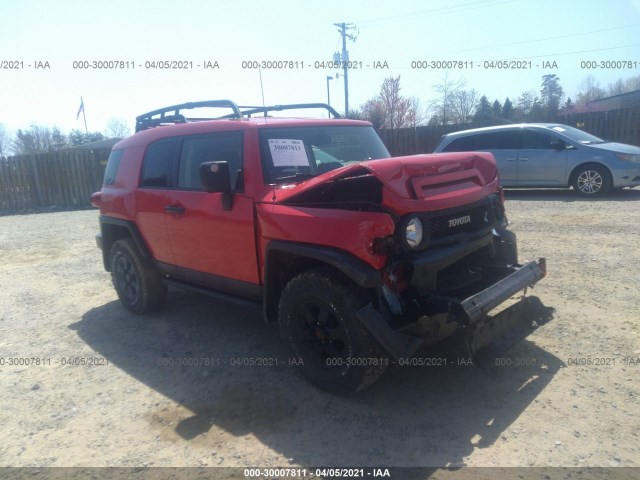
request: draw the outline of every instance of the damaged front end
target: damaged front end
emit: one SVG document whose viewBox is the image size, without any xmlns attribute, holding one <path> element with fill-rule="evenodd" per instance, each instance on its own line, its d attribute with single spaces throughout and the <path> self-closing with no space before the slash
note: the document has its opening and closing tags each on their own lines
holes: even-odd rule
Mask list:
<svg viewBox="0 0 640 480">
<path fill-rule="evenodd" d="M 368 305 L 359 312 L 359 319 L 395 359 L 412 356 L 418 349 L 446 340 L 463 345 L 467 356 L 473 358 L 476 364 L 485 365 L 523 339 L 549 320 L 548 312 L 536 297 L 525 297 L 526 291 L 546 275 L 546 262 L 544 258 L 522 265 L 518 263 L 516 236 L 506 228 L 506 218 L 498 195 L 492 195 L 477 204 L 443 213 L 439 212 L 422 216 L 421 223 L 429 238 L 422 241 L 420 250 L 400 246 L 398 238 L 403 236 L 402 229 L 395 237 L 379 244 L 378 248 L 386 251 L 390 260 L 383 274 L 385 283 L 380 289 L 378 308 Z M 451 225 L 449 234 L 438 236 L 437 225 Z M 465 225 L 456 220 L 467 216 L 471 218 Z"/>
<path fill-rule="evenodd" d="M 320 226 L 307 241 L 346 249 L 379 271 L 381 278 L 376 301 L 359 310 L 358 317 L 372 335 L 395 359 L 410 357 L 422 347 L 428 347 L 442 341 L 458 340 L 476 364 L 485 364 L 529 335 L 539 326 L 550 320 L 548 312 L 536 297 L 525 297 L 526 290 L 547 275 L 544 258 L 521 265 L 518 261 L 516 236 L 508 230 L 502 193 L 499 188 L 495 161 L 490 154 L 477 152 L 403 157 L 366 162 L 321 176 L 273 196 L 275 202 L 301 213 Z M 269 233 L 286 239 L 286 231 Z M 286 225 L 286 219 L 278 219 L 278 226 Z M 286 218 L 293 216 L 291 211 L 286 211 Z M 312 232 L 311 224 L 303 231 Z"/>
<path fill-rule="evenodd" d="M 526 290 L 546 275 L 545 258 L 519 266 L 514 266 L 504 270 L 505 275 L 500 281 L 466 298 L 450 297 L 433 293 L 410 298 L 411 307 L 395 315 L 387 308 L 375 308 L 371 303 L 359 311 L 358 318 L 376 339 L 396 360 L 412 356 L 418 349 L 453 337 L 464 346 L 466 355 L 479 365 L 490 365 L 492 360 L 528 336 L 551 319 L 538 298 L 525 296 Z M 511 305 L 495 314 L 489 312 L 522 291 L 521 296 Z"/>
</svg>

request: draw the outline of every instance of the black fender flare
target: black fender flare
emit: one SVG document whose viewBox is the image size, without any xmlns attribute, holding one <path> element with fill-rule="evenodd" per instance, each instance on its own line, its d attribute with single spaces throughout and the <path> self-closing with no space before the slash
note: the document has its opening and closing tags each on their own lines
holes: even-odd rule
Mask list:
<svg viewBox="0 0 640 480">
<path fill-rule="evenodd" d="M 271 240 L 265 249 L 264 268 L 264 279 L 263 300 L 265 320 L 272 321 L 277 318 L 277 301 L 284 286 L 278 284 L 277 277 L 278 264 L 274 260 L 278 253 L 314 260 L 332 267 L 339 271 L 356 284 L 366 289 L 375 289 L 382 286 L 383 280 L 378 270 L 346 251 L 333 247 L 277 240 Z"/>
<path fill-rule="evenodd" d="M 132 221 L 116 218 L 104 215 L 100 215 L 99 220 L 100 228 L 102 239 L 102 251 L 105 270 L 110 271 L 109 258 L 110 248 L 114 241 L 121 237 L 115 236 L 109 232 L 109 226 L 113 226 L 126 229 L 129 235 L 134 241 L 142 256 L 146 259 L 151 260 L 152 255 L 136 224 Z"/>
</svg>

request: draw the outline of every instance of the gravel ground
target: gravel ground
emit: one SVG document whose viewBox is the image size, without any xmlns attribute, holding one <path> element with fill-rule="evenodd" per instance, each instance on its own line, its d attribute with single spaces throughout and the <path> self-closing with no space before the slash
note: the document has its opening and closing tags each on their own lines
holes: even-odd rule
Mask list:
<svg viewBox="0 0 640 480">
<path fill-rule="evenodd" d="M 335 398 L 308 385 L 287 363 L 287 349 L 278 336 L 277 326 L 264 324 L 259 311 L 176 291 L 164 310 L 146 317 L 136 317 L 121 308 L 94 242 L 98 214 L 95 210 L 0 217 L 0 366 L 0 466 L 352 466 L 581 466 L 585 467 L 640 466 L 640 412 L 638 408 L 640 360 L 639 289 L 640 189 L 621 191 L 602 201 L 583 201 L 568 191 L 508 191 L 507 208 L 513 231 L 518 233 L 521 259 L 547 257 L 549 274 L 533 291 L 554 312 L 552 320 L 511 351 L 506 365 L 486 371 L 475 367 L 451 365 L 438 368 L 393 367 L 376 385 L 350 398 Z M 278 366 L 240 366 L 231 364 L 240 358 L 280 358 Z M 178 365 L 181 358 L 196 358 L 199 365 Z"/>
</svg>

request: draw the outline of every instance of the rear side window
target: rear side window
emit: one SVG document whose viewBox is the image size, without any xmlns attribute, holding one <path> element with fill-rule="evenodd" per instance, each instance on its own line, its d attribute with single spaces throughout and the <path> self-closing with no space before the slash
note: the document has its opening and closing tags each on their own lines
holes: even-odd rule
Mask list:
<svg viewBox="0 0 640 480">
<path fill-rule="evenodd" d="M 108 159 L 103 181 L 103 185 L 113 185 L 115 182 L 121 159 L 124 151 L 122 150 L 117 150 L 111 152 Z"/>
<path fill-rule="evenodd" d="M 472 151 L 476 150 L 475 145 L 475 136 L 467 136 L 469 137 L 464 137 L 453 140 L 450 144 L 443 148 L 442 152 L 455 152 Z"/>
<path fill-rule="evenodd" d="M 140 185 L 142 187 L 146 187 L 165 188 L 169 186 L 169 181 L 171 174 L 172 160 L 175 149 L 176 139 L 167 139 L 155 142 L 148 147 L 144 159 Z"/>
<path fill-rule="evenodd" d="M 242 173 L 243 169 L 243 132 L 222 132 L 220 133 L 183 137 L 178 176 L 178 187 L 184 189 L 198 190 L 202 189 L 199 171 L 200 165 L 205 162 L 214 161 L 228 161 L 232 190 L 243 191 Z"/>
<path fill-rule="evenodd" d="M 480 151 L 491 150 L 514 149 L 520 148 L 521 142 L 521 132 L 517 130 L 493 132 L 480 134 L 475 136 L 475 150 Z"/>
</svg>

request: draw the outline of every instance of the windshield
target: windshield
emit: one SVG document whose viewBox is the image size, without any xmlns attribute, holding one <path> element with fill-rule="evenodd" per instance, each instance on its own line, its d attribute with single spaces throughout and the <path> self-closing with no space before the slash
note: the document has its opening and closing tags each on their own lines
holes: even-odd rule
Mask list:
<svg viewBox="0 0 640 480">
<path fill-rule="evenodd" d="M 570 139 L 574 141 L 582 144 L 605 143 L 604 140 L 576 128 L 564 125 L 557 125 L 550 127 L 553 130 L 564 135 Z"/>
<path fill-rule="evenodd" d="M 373 128 L 369 126 L 308 126 L 310 127 L 266 128 L 261 131 L 260 137 L 265 183 L 280 183 L 288 181 L 300 181 L 344 166 L 363 161 L 391 157 Z"/>
</svg>

